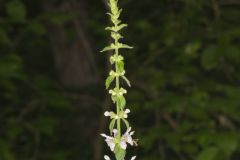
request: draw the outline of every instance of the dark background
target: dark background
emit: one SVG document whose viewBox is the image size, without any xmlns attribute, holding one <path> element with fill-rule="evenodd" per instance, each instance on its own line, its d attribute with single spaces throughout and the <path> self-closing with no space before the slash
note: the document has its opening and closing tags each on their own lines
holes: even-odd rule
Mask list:
<svg viewBox="0 0 240 160">
<path fill-rule="evenodd" d="M 124 9 L 121 19 L 130 26 L 124 32 L 126 42 L 135 48 L 125 53 L 127 76 L 132 81 L 132 88 L 128 89 L 127 104 L 132 111 L 129 120 L 136 133 L 135 137 L 139 139 L 139 147 L 128 149 L 128 156 L 137 154 L 139 160 L 240 160 L 240 24 L 240 0 L 119 0 L 120 6 Z M 98 135 L 103 132 L 107 133 L 108 121 L 103 115 L 104 111 L 113 107 L 104 86 L 104 82 L 110 68 L 108 60 L 108 54 L 98 53 L 101 49 L 109 43 L 109 33 L 103 29 L 110 23 L 106 13 L 108 8 L 102 0 L 0 0 L 0 160 L 103 160 L 103 154 L 109 154 L 109 149 L 106 145 L 103 138 Z"/>
</svg>

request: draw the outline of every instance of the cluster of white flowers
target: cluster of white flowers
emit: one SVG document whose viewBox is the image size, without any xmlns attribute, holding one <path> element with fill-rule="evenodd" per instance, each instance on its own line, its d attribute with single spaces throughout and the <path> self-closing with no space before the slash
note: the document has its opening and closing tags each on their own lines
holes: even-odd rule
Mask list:
<svg viewBox="0 0 240 160">
<path fill-rule="evenodd" d="M 118 62 L 123 60 L 124 58 L 120 55 L 114 55 L 110 57 L 110 61 L 113 65 L 114 62 Z"/>
<path fill-rule="evenodd" d="M 116 145 L 119 144 L 120 147 L 124 150 L 126 150 L 127 146 L 127 144 L 130 144 L 132 146 L 136 143 L 133 139 L 132 136 L 134 133 L 135 132 L 130 130 L 132 129 L 130 127 L 121 137 L 120 142 L 118 142 L 117 135 L 118 137 L 118 133 L 117 129 L 113 129 L 113 136 L 109 136 L 105 134 L 101 134 L 101 136 L 105 137 L 105 140 L 108 146 L 110 147 L 111 151 L 114 151 Z M 104 156 L 105 160 L 110 160 L 110 158 L 106 155 Z M 134 156 L 130 159 L 133 160 L 137 157 L 135 156 Z"/>
<path fill-rule="evenodd" d="M 104 158 L 106 160 L 112 160 L 108 157 L 110 156 L 105 155 Z M 135 160 L 136 158 L 136 156 L 134 156 L 129 160 Z"/>
<path fill-rule="evenodd" d="M 101 136 L 105 137 L 105 140 L 108 146 L 110 147 L 111 151 L 114 151 L 116 144 L 119 144 L 122 149 L 126 150 L 127 146 L 127 142 L 128 143 L 132 146 L 133 146 L 135 142 L 134 141 L 132 138 L 132 136 L 134 133 L 135 132 L 130 130 L 132 129 L 130 127 L 122 136 L 119 142 L 118 141 L 118 137 L 117 139 L 118 134 L 117 131 L 118 133 L 117 129 L 113 129 L 113 136 L 109 136 L 105 134 L 101 134 Z"/>
<path fill-rule="evenodd" d="M 107 111 L 103 114 L 107 117 L 110 117 L 111 119 L 115 118 L 113 119 L 124 118 L 128 118 L 128 113 L 129 115 L 130 111 L 129 109 L 124 110 L 126 111 L 122 111 L 118 114 L 120 115 L 118 115 L 111 111 L 111 112 Z"/>
<path fill-rule="evenodd" d="M 127 93 L 127 92 L 124 88 L 120 88 L 119 91 L 116 87 L 115 89 L 111 90 L 113 89 L 109 90 L 109 94 L 112 94 L 114 96 L 122 96 L 122 95 Z"/>
<path fill-rule="evenodd" d="M 114 77 L 119 76 L 123 76 L 125 73 L 125 71 L 123 71 L 120 73 L 114 72 L 113 70 L 111 71 L 110 71 L 109 75 L 112 76 L 116 76 Z"/>
</svg>

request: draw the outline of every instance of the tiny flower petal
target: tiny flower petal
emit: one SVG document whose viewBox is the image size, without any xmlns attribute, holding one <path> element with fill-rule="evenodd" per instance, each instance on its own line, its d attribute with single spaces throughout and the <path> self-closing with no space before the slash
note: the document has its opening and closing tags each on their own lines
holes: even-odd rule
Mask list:
<svg viewBox="0 0 240 160">
<path fill-rule="evenodd" d="M 110 137 L 105 134 L 99 134 L 102 136 L 106 138 L 107 138 Z"/>
<path fill-rule="evenodd" d="M 130 113 L 130 111 L 131 110 L 127 109 L 125 111 L 126 114 Z"/>
<path fill-rule="evenodd" d="M 134 144 L 134 142 L 131 136 L 134 134 L 134 131 L 131 132 L 129 131 L 131 130 L 131 127 L 124 133 L 123 138 L 125 142 L 129 143 L 130 145 L 133 145 Z M 130 133 L 129 133 L 130 132 Z"/>
<path fill-rule="evenodd" d="M 127 146 L 126 142 L 122 140 L 120 142 L 120 147 L 124 150 L 126 150 Z"/>
<path fill-rule="evenodd" d="M 106 116 L 110 116 L 110 112 L 107 111 L 103 114 Z"/>
<path fill-rule="evenodd" d="M 99 134 L 102 136 L 108 139 L 113 139 L 113 137 L 108 136 L 105 134 Z"/>
<path fill-rule="evenodd" d="M 129 137 L 125 137 L 127 138 L 126 142 L 127 142 L 131 145 L 133 146 L 133 140 L 131 136 L 127 136 Z"/>
<path fill-rule="evenodd" d="M 106 160 L 110 160 L 110 158 L 106 155 L 104 155 L 104 159 Z M 131 160 L 132 160 L 132 159 L 131 158 Z"/>
<path fill-rule="evenodd" d="M 100 135 L 106 138 L 105 140 L 108 146 L 110 147 L 111 151 L 114 151 L 115 146 L 114 137 L 111 137 L 104 134 L 102 134 Z"/>
<path fill-rule="evenodd" d="M 127 133 L 129 133 L 131 129 L 131 128 L 130 126 L 126 132 Z"/>
<path fill-rule="evenodd" d="M 133 160 L 137 159 L 136 158 L 136 156 L 134 156 L 130 159 Z"/>
<path fill-rule="evenodd" d="M 114 151 L 115 145 L 114 141 L 111 139 L 105 139 L 106 142 L 109 147 L 110 147 L 111 151 Z"/>
<path fill-rule="evenodd" d="M 118 136 L 117 135 L 117 129 L 113 129 L 114 137 Z"/>
</svg>

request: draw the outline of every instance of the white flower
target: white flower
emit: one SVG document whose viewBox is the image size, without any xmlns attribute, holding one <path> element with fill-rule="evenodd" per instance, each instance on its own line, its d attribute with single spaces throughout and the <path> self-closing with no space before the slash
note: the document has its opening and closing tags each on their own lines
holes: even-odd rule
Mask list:
<svg viewBox="0 0 240 160">
<path fill-rule="evenodd" d="M 120 147 L 125 150 L 126 150 L 127 146 L 127 142 L 128 143 L 132 146 L 134 143 L 132 137 L 131 137 L 134 133 L 134 131 L 130 132 L 131 130 L 131 129 L 130 127 L 124 134 L 121 138 L 120 143 Z"/>
<path fill-rule="evenodd" d="M 109 116 L 111 116 L 111 112 L 106 111 L 104 114 L 106 117 Z"/>
<path fill-rule="evenodd" d="M 130 113 L 130 111 L 131 110 L 127 109 L 125 111 L 126 114 Z"/>
<path fill-rule="evenodd" d="M 108 157 L 110 156 L 104 155 L 104 159 L 107 160 L 112 160 Z M 133 160 L 137 159 L 136 158 L 136 156 L 134 156 L 130 159 Z"/>
<path fill-rule="evenodd" d="M 120 140 L 120 147 L 124 150 L 126 150 L 127 146 L 127 145 L 126 141 L 122 140 Z"/>
<path fill-rule="evenodd" d="M 113 131 L 112 131 L 114 135 L 114 137 L 117 137 L 117 129 L 113 129 Z"/>
<path fill-rule="evenodd" d="M 128 143 L 131 145 L 135 144 L 134 143 L 134 142 L 131 136 L 134 134 L 134 131 L 130 132 L 131 130 L 131 128 L 129 128 L 124 134 L 121 138 L 119 143 L 120 147 L 124 150 L 126 150 L 127 146 L 127 142 Z M 116 145 L 116 141 L 118 134 L 118 133 L 117 129 L 113 129 L 113 137 L 109 136 L 105 134 L 101 134 L 101 136 L 105 137 L 105 140 L 108 146 L 110 147 L 111 151 L 114 151 Z"/>
<path fill-rule="evenodd" d="M 136 156 L 134 156 L 130 159 L 133 160 L 137 159 L 136 158 Z"/>
<path fill-rule="evenodd" d="M 131 131 L 131 127 L 124 134 L 122 138 L 125 142 L 129 143 L 132 146 L 134 143 L 133 142 L 132 136 L 134 134 L 134 131 L 130 132 Z M 130 133 L 129 132 L 130 132 Z"/>
<path fill-rule="evenodd" d="M 130 113 L 130 111 L 131 110 L 127 109 L 124 111 L 123 118 L 127 118 L 128 117 L 128 113 Z"/>
<path fill-rule="evenodd" d="M 105 140 L 108 146 L 110 147 L 111 151 L 114 151 L 115 146 L 114 137 L 107 136 L 106 134 L 102 134 L 100 135 L 106 138 Z"/>
<path fill-rule="evenodd" d="M 104 159 L 106 160 L 110 160 L 110 158 L 106 155 L 104 155 Z M 131 158 L 131 160 L 132 160 L 132 159 Z"/>
</svg>

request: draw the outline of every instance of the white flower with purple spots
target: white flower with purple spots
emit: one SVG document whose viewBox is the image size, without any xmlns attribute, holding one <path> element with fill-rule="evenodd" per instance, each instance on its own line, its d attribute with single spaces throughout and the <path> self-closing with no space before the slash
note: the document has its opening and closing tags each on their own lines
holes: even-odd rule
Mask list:
<svg viewBox="0 0 240 160">
<path fill-rule="evenodd" d="M 134 133 L 134 131 L 131 131 L 131 126 L 124 134 L 121 138 L 120 143 L 120 147 L 125 150 L 127 147 L 127 143 L 129 143 L 132 147 L 134 144 L 134 140 L 133 142 L 132 136 Z"/>
<path fill-rule="evenodd" d="M 123 135 L 120 140 L 119 144 L 122 149 L 125 150 L 126 150 L 127 146 L 127 142 L 128 143 L 132 146 L 134 145 L 134 140 L 132 138 L 132 134 L 133 136 L 134 132 L 133 130 L 132 132 L 130 127 Z M 117 142 L 118 144 L 117 140 L 117 136 L 118 134 L 116 129 L 113 129 L 113 136 L 109 136 L 105 134 L 101 134 L 101 136 L 105 137 L 105 140 L 108 146 L 110 147 L 111 151 L 114 151 L 114 149 L 116 145 Z"/>
</svg>

